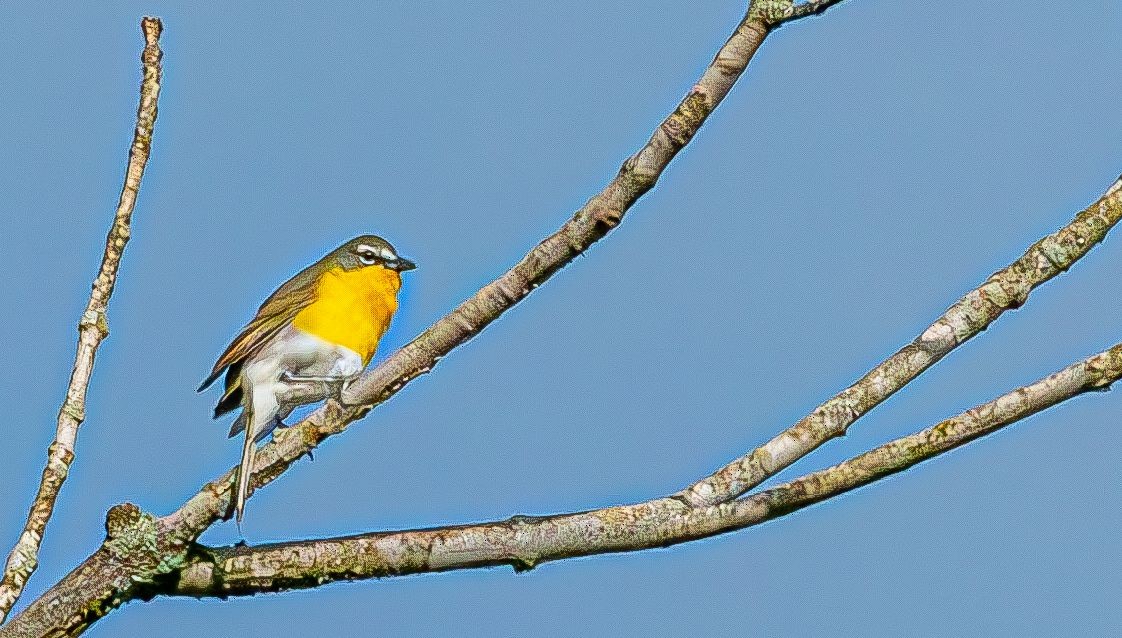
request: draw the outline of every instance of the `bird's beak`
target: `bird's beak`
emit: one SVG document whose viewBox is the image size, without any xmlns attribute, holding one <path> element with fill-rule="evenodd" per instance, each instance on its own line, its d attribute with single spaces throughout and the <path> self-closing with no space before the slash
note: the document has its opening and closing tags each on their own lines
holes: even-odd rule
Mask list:
<svg viewBox="0 0 1122 638">
<path fill-rule="evenodd" d="M 386 267 L 398 272 L 402 272 L 412 270 L 416 268 L 416 264 L 408 259 L 399 256 L 396 260 L 386 262 Z"/>
</svg>

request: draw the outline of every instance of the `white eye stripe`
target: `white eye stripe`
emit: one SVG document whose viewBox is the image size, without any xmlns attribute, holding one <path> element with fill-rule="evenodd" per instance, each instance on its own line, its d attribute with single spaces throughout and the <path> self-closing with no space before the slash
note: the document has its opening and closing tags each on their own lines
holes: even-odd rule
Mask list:
<svg viewBox="0 0 1122 638">
<path fill-rule="evenodd" d="M 380 246 L 376 248 L 365 244 L 361 244 L 356 247 L 356 252 L 361 253 L 372 253 L 384 260 L 393 260 L 397 259 L 397 255 L 393 251 L 386 247 Z"/>
<path fill-rule="evenodd" d="M 382 246 L 375 247 L 365 244 L 360 244 L 354 249 L 358 255 L 361 262 L 368 265 L 372 264 L 379 260 L 388 261 L 394 261 L 398 259 L 397 255 L 389 248 Z"/>
</svg>

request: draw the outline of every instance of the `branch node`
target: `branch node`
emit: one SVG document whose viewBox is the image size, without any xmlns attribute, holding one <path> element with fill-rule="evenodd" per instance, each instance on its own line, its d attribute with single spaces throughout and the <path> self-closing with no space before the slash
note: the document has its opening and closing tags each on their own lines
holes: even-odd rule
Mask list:
<svg viewBox="0 0 1122 638">
<path fill-rule="evenodd" d="M 66 416 L 78 423 L 84 422 L 86 416 L 83 406 L 67 401 L 60 409 L 60 414 Z M 73 453 L 71 450 L 70 459 L 73 459 Z M 50 446 L 53 447 L 57 444 L 57 441 Z"/>
<path fill-rule="evenodd" d="M 144 520 L 145 514 L 137 505 L 130 503 L 124 503 L 113 506 L 107 513 L 105 524 L 108 541 L 116 541 L 128 538 L 131 530 Z"/>
<path fill-rule="evenodd" d="M 135 583 L 151 583 L 159 576 L 182 570 L 189 562 L 185 545 L 167 541 L 162 537 L 156 518 L 131 502 L 113 506 L 106 514 L 106 539 L 103 544 L 104 549 L 117 560 L 129 566 L 129 579 Z"/>
<path fill-rule="evenodd" d="M 48 455 L 49 459 L 56 459 L 61 462 L 61 467 L 57 467 L 58 463 L 50 463 L 51 466 L 57 466 L 53 469 L 63 474 L 67 474 L 74 457 L 74 452 L 69 448 L 61 444 L 57 441 L 53 441 L 48 447 Z"/>
<path fill-rule="evenodd" d="M 640 193 L 644 193 L 650 190 L 657 182 L 659 175 L 658 171 L 650 171 L 642 170 L 642 166 L 639 154 L 636 154 L 629 157 L 622 163 L 618 173 L 620 179 L 626 180 L 635 191 Z"/>
<path fill-rule="evenodd" d="M 516 573 L 524 573 L 533 570 L 538 564 L 537 559 L 526 557 L 515 557 L 511 559 L 511 565 Z"/>
<path fill-rule="evenodd" d="M 109 328 L 106 314 L 103 310 L 89 309 L 84 312 L 78 323 L 78 327 L 80 332 L 90 328 L 97 330 L 99 340 L 103 340 L 109 336 Z"/>
</svg>

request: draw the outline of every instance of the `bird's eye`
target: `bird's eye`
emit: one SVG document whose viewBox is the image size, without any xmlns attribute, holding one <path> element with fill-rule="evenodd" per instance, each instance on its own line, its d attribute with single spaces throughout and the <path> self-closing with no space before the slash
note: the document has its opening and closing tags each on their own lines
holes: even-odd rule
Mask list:
<svg viewBox="0 0 1122 638">
<path fill-rule="evenodd" d="M 375 254 L 371 251 L 362 251 L 358 253 L 359 260 L 362 264 L 367 265 L 372 265 L 377 262 L 377 258 Z"/>
</svg>

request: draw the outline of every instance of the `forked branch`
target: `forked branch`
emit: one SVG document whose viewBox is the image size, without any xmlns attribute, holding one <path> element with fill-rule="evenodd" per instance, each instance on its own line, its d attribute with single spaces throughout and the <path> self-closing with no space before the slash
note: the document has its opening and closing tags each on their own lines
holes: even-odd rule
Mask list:
<svg viewBox="0 0 1122 638">
<path fill-rule="evenodd" d="M 128 504 L 110 510 L 105 544 L 0 632 L 0 637 L 50 633 L 75 635 L 123 601 L 156 595 L 227 596 L 314 586 L 332 581 L 503 564 L 521 569 L 565 557 L 667 545 L 754 525 L 894 473 L 1085 391 L 1104 388 L 1122 376 L 1122 345 L 921 432 L 897 440 L 831 468 L 746 497 L 742 494 L 832 437 L 1009 310 L 1023 304 L 1035 287 L 1064 271 L 1089 251 L 1122 218 L 1122 177 L 1100 200 L 1078 215 L 1070 225 L 1034 244 L 1021 258 L 963 297 L 913 342 L 771 442 L 677 494 L 643 503 L 580 513 L 436 529 L 393 532 L 256 547 L 210 548 L 195 545 L 195 538 L 228 512 L 234 469 L 210 483 L 174 513 L 158 519 Z M 440 358 L 475 335 L 619 224 L 627 211 L 648 190 L 729 91 L 769 33 L 780 24 L 824 11 L 842 0 L 811 1 L 757 0 L 693 88 L 639 151 L 626 160 L 615 178 L 560 228 L 514 266 L 352 385 L 340 401 L 331 401 L 295 427 L 280 433 L 260 451 L 252 474 L 256 488 L 269 483 L 325 439 L 340 432 L 417 377 L 430 371 Z"/>
<path fill-rule="evenodd" d="M 816 408 L 808 415 L 752 452 L 735 460 L 678 494 L 692 505 L 705 507 L 736 498 L 809 453 L 830 439 L 843 435 L 852 423 L 909 383 L 953 350 L 984 330 L 1007 311 L 1022 306 L 1035 288 L 1067 270 L 1105 238 L 1106 234 L 1122 219 L 1122 180 L 1121 176 L 1100 199 L 1078 214 L 1068 225 L 1036 242 L 1018 259 L 992 275 L 977 288 L 964 295 L 912 342 L 876 366 L 855 383 Z"/>
<path fill-rule="evenodd" d="M 296 426 L 279 434 L 258 453 L 252 483 L 255 488 L 267 484 L 328 437 L 339 432 L 397 392 L 412 379 L 431 370 L 440 358 L 472 337 L 619 224 L 627 210 L 652 187 L 671 160 L 692 139 L 714 108 L 724 99 L 772 28 L 792 19 L 757 10 L 765 4 L 772 10 L 778 3 L 753 0 L 746 15 L 678 107 L 656 129 L 646 144 L 623 163 L 619 172 L 602 191 L 590 199 L 562 228 L 539 244 L 509 271 L 488 285 L 350 387 L 341 402 L 332 401 Z M 197 536 L 228 512 L 234 474 L 233 470 L 205 486 L 177 511 L 158 520 L 128 505 L 112 509 L 107 520 L 109 535 L 105 545 L 4 628 L 0 634 L 33 635 L 37 632 L 76 634 L 112 608 L 143 590 L 139 584 L 176 572 L 185 562 L 188 548 Z"/>
<path fill-rule="evenodd" d="M 151 594 L 227 597 L 314 587 L 330 582 L 510 564 L 521 571 L 547 561 L 601 553 L 634 551 L 677 544 L 758 524 L 903 470 L 1085 392 L 1105 389 L 1122 376 L 1122 343 L 1110 349 L 919 432 L 895 440 L 835 466 L 735 501 L 695 508 L 674 497 L 580 513 L 540 517 L 516 517 L 505 521 L 432 529 L 372 533 L 355 536 L 264 545 L 215 548 L 197 547 L 191 553 L 193 562 L 175 578 L 159 582 Z"/>
<path fill-rule="evenodd" d="M 676 154 L 687 145 L 716 106 L 724 99 L 772 28 L 782 22 L 758 12 L 755 0 L 742 21 L 676 109 L 661 123 L 644 146 L 624 162 L 618 174 L 555 233 L 540 243 L 509 271 L 486 286 L 391 357 L 354 383 L 339 402 L 333 400 L 296 426 L 280 433 L 258 453 L 252 480 L 253 488 L 269 483 L 326 438 L 337 433 L 400 390 L 407 382 L 431 370 L 441 357 L 476 334 L 619 224 L 628 210 L 653 185 Z M 46 632 L 76 634 L 117 605 L 142 591 L 141 583 L 173 573 L 185 563 L 187 550 L 198 535 L 227 514 L 235 474 L 234 469 L 208 484 L 177 511 L 158 520 L 129 506 L 111 509 L 107 522 L 109 537 L 104 546 L 0 631 L 0 635 L 34 635 Z"/>
<path fill-rule="evenodd" d="M 305 456 L 328 437 L 338 433 L 395 394 L 410 381 L 432 370 L 442 357 L 477 334 L 618 225 L 632 205 L 651 188 L 678 152 L 691 140 L 714 109 L 728 93 L 770 31 L 781 22 L 764 18 L 753 3 L 747 14 L 676 109 L 657 127 L 646 144 L 624 162 L 618 174 L 554 234 L 546 238 L 508 271 L 489 284 L 351 385 L 340 402 L 332 401 L 309 416 L 305 421 L 279 434 L 258 452 L 251 484 L 255 489 L 272 481 L 297 460 Z M 159 520 L 161 531 L 187 544 L 227 513 L 235 469 L 231 470 L 208 484 L 177 511 Z"/>
</svg>

